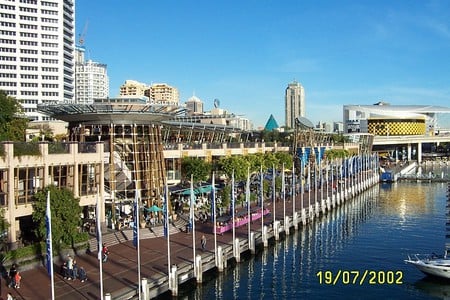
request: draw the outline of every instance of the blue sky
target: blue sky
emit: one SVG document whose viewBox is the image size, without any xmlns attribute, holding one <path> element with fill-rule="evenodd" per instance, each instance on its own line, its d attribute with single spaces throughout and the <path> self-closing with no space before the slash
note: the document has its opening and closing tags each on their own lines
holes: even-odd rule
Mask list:
<svg viewBox="0 0 450 300">
<path fill-rule="evenodd" d="M 205 111 L 213 108 L 214 99 L 220 99 L 220 107 L 238 115 L 243 115 L 253 121 L 255 127 L 264 126 L 270 115 L 274 116 L 280 126 L 285 124 L 284 111 L 284 92 L 288 83 L 296 80 L 304 86 L 306 97 L 306 117 L 314 123 L 323 122 L 342 121 L 342 106 L 346 104 L 372 104 L 383 100 L 394 105 L 427 105 L 450 106 L 450 1 L 401 0 L 355 1 L 308 1 L 256 0 L 200 1 L 168 0 L 162 1 L 76 0 L 76 39 L 86 25 L 85 44 L 90 59 L 107 64 L 110 81 L 110 97 L 117 96 L 120 85 L 129 79 L 146 83 L 163 82 L 178 88 L 183 103 L 194 94 L 205 102 Z"/>
</svg>

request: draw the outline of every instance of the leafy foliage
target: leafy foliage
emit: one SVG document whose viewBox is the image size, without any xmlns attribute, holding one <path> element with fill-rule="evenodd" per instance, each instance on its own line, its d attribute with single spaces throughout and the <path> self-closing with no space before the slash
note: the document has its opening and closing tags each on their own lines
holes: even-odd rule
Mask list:
<svg viewBox="0 0 450 300">
<path fill-rule="evenodd" d="M 78 228 L 80 224 L 80 220 L 81 208 L 79 204 L 79 199 L 75 198 L 70 190 L 64 188 L 60 189 L 54 186 L 50 185 L 35 195 L 34 210 L 32 215 L 33 221 L 37 223 L 36 236 L 45 242 L 46 238 L 46 210 L 47 192 L 50 192 L 51 219 L 53 244 L 55 249 L 59 250 L 64 246 L 73 246 L 74 240 L 79 236 Z"/>
<path fill-rule="evenodd" d="M 9 222 L 5 219 L 5 212 L 3 208 L 1 209 L 0 210 L 0 251 L 3 251 L 7 249 L 7 241 L 8 243 L 7 233 L 10 226 Z"/>
<path fill-rule="evenodd" d="M 25 135 L 25 131 L 27 127 L 29 120 L 23 117 L 21 104 L 14 98 L 7 95 L 5 91 L 0 90 L 0 140 L 3 141 L 9 140 L 10 141 L 24 141 Z"/>
<path fill-rule="evenodd" d="M 190 180 L 192 174 L 194 182 L 198 182 L 202 181 L 207 180 L 211 171 L 211 164 L 200 158 L 190 157 L 183 157 L 181 164 L 181 169 L 182 177 L 186 179 L 186 180 Z"/>
<path fill-rule="evenodd" d="M 331 159 L 344 158 L 349 156 L 349 151 L 344 149 L 331 149 L 325 151 L 325 155 L 327 159 Z"/>
</svg>

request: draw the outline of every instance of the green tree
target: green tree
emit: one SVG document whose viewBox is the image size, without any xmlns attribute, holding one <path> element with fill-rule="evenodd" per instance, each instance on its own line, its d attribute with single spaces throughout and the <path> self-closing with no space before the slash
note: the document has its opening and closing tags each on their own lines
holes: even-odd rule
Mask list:
<svg viewBox="0 0 450 300">
<path fill-rule="evenodd" d="M 22 111 L 22 107 L 20 103 L 14 98 L 7 95 L 5 91 L 0 90 L 0 140 L 3 141 L 9 140 L 10 141 L 24 141 L 25 137 L 25 131 L 27 127 L 28 121 L 23 115 Z"/>
<path fill-rule="evenodd" d="M 9 222 L 5 219 L 5 212 L 3 208 L 1 209 L 0 210 L 0 251 L 5 251 L 7 250 L 8 236 L 8 230 L 10 226 Z"/>
<path fill-rule="evenodd" d="M 190 181 L 192 175 L 194 182 L 204 181 L 208 179 L 211 172 L 211 164 L 200 158 L 190 157 L 184 157 L 181 162 L 181 174 L 184 179 Z"/>
<path fill-rule="evenodd" d="M 234 155 L 220 158 L 219 163 L 220 170 L 229 178 L 231 178 L 234 170 L 234 177 L 236 181 L 245 180 L 247 177 L 248 168 L 250 167 L 250 162 L 247 156 Z"/>
<path fill-rule="evenodd" d="M 293 158 L 292 154 L 285 152 L 277 152 L 273 155 L 275 155 L 275 157 L 278 161 L 278 168 L 282 167 L 284 163 L 285 170 L 292 169 L 293 162 Z"/>
<path fill-rule="evenodd" d="M 80 224 L 80 220 L 81 208 L 79 204 L 79 199 L 74 197 L 72 192 L 65 188 L 60 189 L 52 185 L 50 185 L 35 194 L 34 209 L 32 216 L 33 221 L 37 224 L 35 232 L 36 236 L 45 242 L 46 238 L 46 213 L 47 193 L 50 192 L 51 222 L 53 243 L 54 249 L 59 250 L 64 246 L 73 246 L 74 238 L 76 238 L 78 234 L 78 228 Z"/>
<path fill-rule="evenodd" d="M 325 157 L 330 160 L 340 158 L 344 158 L 349 156 L 349 151 L 345 149 L 331 149 L 325 151 Z"/>
</svg>

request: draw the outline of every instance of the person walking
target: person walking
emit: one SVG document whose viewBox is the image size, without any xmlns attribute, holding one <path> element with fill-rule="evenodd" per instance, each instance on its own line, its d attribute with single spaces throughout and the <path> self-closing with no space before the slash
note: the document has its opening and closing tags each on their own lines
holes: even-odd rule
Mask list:
<svg viewBox="0 0 450 300">
<path fill-rule="evenodd" d="M 106 245 L 107 244 L 103 244 L 102 253 L 102 259 L 104 260 L 102 260 L 104 263 L 107 262 L 109 253 L 109 251 Z"/>
<path fill-rule="evenodd" d="M 201 243 L 202 251 L 205 251 L 206 249 L 206 238 L 203 234 L 201 238 Z"/>
<path fill-rule="evenodd" d="M 7 286 L 12 287 L 14 288 L 15 286 L 15 275 L 16 277 L 17 269 L 16 264 L 12 264 L 12 265 L 9 272 L 9 285 Z"/>
<path fill-rule="evenodd" d="M 15 288 L 18 289 L 20 288 L 21 278 L 22 278 L 20 273 L 21 272 L 17 271 L 15 277 Z"/>
</svg>

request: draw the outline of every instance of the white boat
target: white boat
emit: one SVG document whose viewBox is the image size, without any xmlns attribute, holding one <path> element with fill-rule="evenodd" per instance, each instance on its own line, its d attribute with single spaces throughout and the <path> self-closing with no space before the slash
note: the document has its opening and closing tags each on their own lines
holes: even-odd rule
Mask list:
<svg viewBox="0 0 450 300">
<path fill-rule="evenodd" d="M 422 255 L 416 254 L 412 256 L 408 255 L 408 259 L 405 260 L 406 263 L 413 265 L 418 269 L 424 273 L 428 275 L 442 278 L 446 279 L 450 279 L 450 258 L 446 256 L 440 256 L 435 254 L 427 255 Z"/>
</svg>

